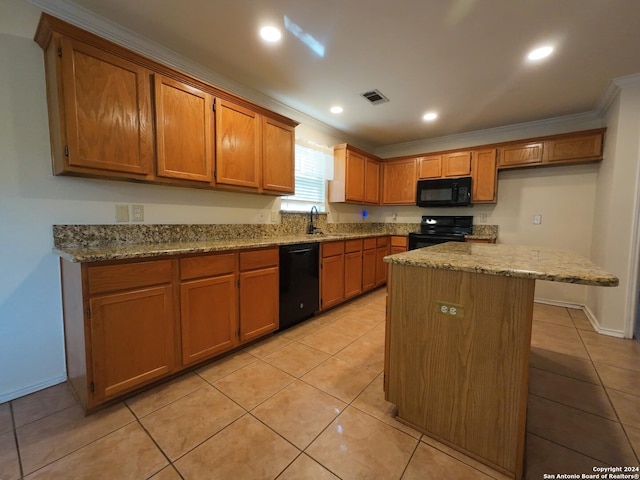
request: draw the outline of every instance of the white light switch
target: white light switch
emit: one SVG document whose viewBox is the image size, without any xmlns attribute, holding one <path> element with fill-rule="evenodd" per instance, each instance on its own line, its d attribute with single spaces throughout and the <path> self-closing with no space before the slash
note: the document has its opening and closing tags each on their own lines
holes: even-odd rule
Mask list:
<svg viewBox="0 0 640 480">
<path fill-rule="evenodd" d="M 538 225 L 542 223 L 542 215 L 540 214 L 535 214 L 533 218 L 533 224 L 534 224 Z"/>
</svg>

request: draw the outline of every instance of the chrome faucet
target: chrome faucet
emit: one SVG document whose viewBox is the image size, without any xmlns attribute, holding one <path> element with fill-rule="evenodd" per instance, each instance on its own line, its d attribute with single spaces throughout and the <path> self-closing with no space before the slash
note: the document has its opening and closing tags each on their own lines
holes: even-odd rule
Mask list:
<svg viewBox="0 0 640 480">
<path fill-rule="evenodd" d="M 308 234 L 314 234 L 318 228 L 314 226 L 314 209 L 315 211 L 315 220 L 319 220 L 319 215 L 317 207 L 315 205 L 311 207 L 310 214 L 310 220 L 307 231 Z"/>
</svg>

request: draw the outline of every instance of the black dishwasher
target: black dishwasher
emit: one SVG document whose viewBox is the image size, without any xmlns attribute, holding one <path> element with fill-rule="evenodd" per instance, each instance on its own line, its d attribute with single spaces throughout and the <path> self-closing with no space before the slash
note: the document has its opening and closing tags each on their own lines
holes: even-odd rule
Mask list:
<svg viewBox="0 0 640 480">
<path fill-rule="evenodd" d="M 279 306 L 280 310 L 279 319 L 279 330 L 284 330 L 312 316 L 319 308 L 319 243 L 305 243 L 280 246 L 280 259 Z"/>
</svg>

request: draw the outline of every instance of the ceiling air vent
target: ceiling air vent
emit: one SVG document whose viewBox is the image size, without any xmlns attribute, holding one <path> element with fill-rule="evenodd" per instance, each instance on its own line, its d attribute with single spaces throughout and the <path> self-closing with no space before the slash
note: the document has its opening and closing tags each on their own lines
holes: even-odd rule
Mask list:
<svg viewBox="0 0 640 480">
<path fill-rule="evenodd" d="M 384 103 L 389 102 L 389 99 L 382 94 L 379 90 L 375 89 L 374 90 L 368 91 L 360 95 L 368 100 L 372 105 L 376 105 Z"/>
</svg>

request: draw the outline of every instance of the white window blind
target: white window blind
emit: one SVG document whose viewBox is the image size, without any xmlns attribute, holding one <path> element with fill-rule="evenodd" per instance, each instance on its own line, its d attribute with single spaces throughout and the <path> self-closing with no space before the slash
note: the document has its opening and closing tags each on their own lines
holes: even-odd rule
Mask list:
<svg viewBox="0 0 640 480">
<path fill-rule="evenodd" d="M 325 211 L 326 187 L 326 181 L 329 168 L 333 166 L 333 152 L 331 148 L 296 138 L 295 153 L 295 195 L 281 197 L 281 211 L 295 211 L 308 212 L 311 207 L 315 205 L 321 212 Z"/>
</svg>

